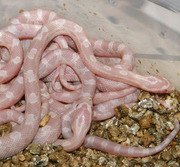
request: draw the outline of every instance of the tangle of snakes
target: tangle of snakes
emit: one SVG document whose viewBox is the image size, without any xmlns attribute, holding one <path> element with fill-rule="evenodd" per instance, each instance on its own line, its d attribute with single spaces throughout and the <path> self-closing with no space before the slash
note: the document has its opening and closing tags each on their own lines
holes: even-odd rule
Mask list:
<svg viewBox="0 0 180 167">
<path fill-rule="evenodd" d="M 137 98 L 141 90 L 157 93 L 169 93 L 173 91 L 174 87 L 169 81 L 162 77 L 153 75 L 141 75 L 136 72 L 133 53 L 126 45 L 120 42 L 112 42 L 93 39 L 89 38 L 81 26 L 69 20 L 63 18 L 54 12 L 42 9 L 27 11 L 21 13 L 9 22 L 11 23 L 0 31 L 0 124 L 13 122 L 13 128 L 11 133 L 0 138 L 0 159 L 13 155 L 21 151 L 31 142 L 37 142 L 41 144 L 48 142 L 52 142 L 55 146 L 62 145 L 66 151 L 72 151 L 82 146 L 98 149 L 112 154 L 133 157 L 141 157 L 154 154 L 164 149 L 172 140 L 179 131 L 179 122 L 175 116 L 175 128 L 161 144 L 153 148 L 139 148 L 120 145 L 95 136 L 87 135 L 92 121 L 103 120 L 113 117 L 115 114 L 114 108 L 122 103 L 129 107 L 133 106 L 137 102 Z M 39 128 L 40 120 L 48 113 L 51 117 L 46 126 Z M 25 95 L 25 103 L 19 107 L 15 107 L 15 104 L 21 100 Z M 63 139 L 57 139 L 62 132 Z"/>
</svg>

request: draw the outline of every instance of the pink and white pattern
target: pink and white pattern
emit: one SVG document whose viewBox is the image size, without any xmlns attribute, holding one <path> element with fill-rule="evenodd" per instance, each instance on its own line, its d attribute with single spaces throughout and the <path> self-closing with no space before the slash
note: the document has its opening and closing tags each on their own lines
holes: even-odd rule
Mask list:
<svg viewBox="0 0 180 167">
<path fill-rule="evenodd" d="M 36 9 L 38 10 L 26 11 L 20 14 L 11 21 L 9 25 L 0 31 L 0 123 L 14 122 L 13 126 L 13 130 L 10 134 L 0 137 L 0 159 L 13 155 L 21 151 L 31 142 L 38 142 L 42 144 L 46 142 L 51 142 L 55 145 L 62 145 L 66 151 L 73 151 L 83 144 L 87 147 L 94 148 L 114 154 L 119 154 L 125 156 L 140 157 L 154 154 L 165 148 L 179 131 L 179 122 L 175 117 L 175 128 L 167 138 L 157 147 L 148 149 L 136 148 L 122 146 L 98 137 L 86 135 L 91 125 L 92 120 L 102 120 L 110 118 L 114 116 L 114 108 L 121 104 L 126 104 L 130 106 L 135 103 L 140 92 L 140 89 L 156 93 L 168 93 L 173 91 L 174 87 L 169 81 L 162 77 L 149 75 L 144 76 L 136 72 L 133 53 L 125 44 L 118 42 L 111 42 L 89 38 L 81 26 L 73 22 L 63 18 L 54 12 L 42 9 Z M 49 114 L 51 118 L 46 126 L 39 128 L 40 121 L 45 114 Z M 14 106 L 25 94 L 25 104 L 18 108 Z M 62 132 L 64 139 L 60 140 L 57 138 Z"/>
</svg>

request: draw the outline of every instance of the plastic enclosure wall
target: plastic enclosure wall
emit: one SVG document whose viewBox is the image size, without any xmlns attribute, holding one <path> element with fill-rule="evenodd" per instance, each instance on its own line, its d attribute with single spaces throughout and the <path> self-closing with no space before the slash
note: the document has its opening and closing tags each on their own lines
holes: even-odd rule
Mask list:
<svg viewBox="0 0 180 167">
<path fill-rule="evenodd" d="M 19 0 L 14 1 L 12 0 L 0 0 L 0 13 L 1 19 L 0 29 L 9 23 L 7 22 L 21 11 L 39 8 L 43 8 L 53 10 L 68 19 L 73 20 L 81 25 L 87 32 L 89 36 L 109 40 L 123 41 L 125 43 L 132 49 L 135 54 L 137 70 L 144 74 L 156 74 L 161 75 L 173 82 L 176 87 L 180 90 L 180 24 L 180 15 L 159 6 L 148 1 L 142 0 L 91 0 L 49 0 L 39 1 L 33 0 L 29 1 Z"/>
</svg>

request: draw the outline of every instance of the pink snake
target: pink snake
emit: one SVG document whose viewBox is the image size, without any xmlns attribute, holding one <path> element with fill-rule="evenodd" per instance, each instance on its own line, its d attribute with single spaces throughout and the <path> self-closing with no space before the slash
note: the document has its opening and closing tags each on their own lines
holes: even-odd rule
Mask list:
<svg viewBox="0 0 180 167">
<path fill-rule="evenodd" d="M 118 42 L 111 42 L 89 38 L 81 26 L 71 21 L 62 18 L 54 12 L 42 9 L 36 9 L 38 10 L 26 11 L 11 20 L 10 25 L 4 28 L 0 32 L 0 104 L 0 125 L 9 122 L 13 122 L 13 129 L 11 133 L 0 138 L 0 159 L 11 156 L 23 150 L 30 142 L 37 142 L 43 144 L 47 142 L 51 142 L 55 145 L 62 145 L 66 151 L 72 151 L 84 144 L 84 146 L 97 149 L 114 154 L 132 157 L 141 157 L 154 154 L 164 149 L 172 140 L 179 131 L 179 122 L 175 116 L 175 128 L 165 140 L 159 145 L 153 148 L 137 148 L 120 145 L 95 136 L 86 135 L 91 125 L 92 120 L 104 120 L 113 117 L 115 113 L 114 108 L 121 104 L 125 104 L 130 107 L 136 102 L 140 91 L 139 89 L 156 93 L 169 93 L 173 91 L 174 87 L 169 81 L 162 77 L 153 75 L 141 75 L 136 72 L 133 53 L 125 44 Z M 40 121 L 45 114 L 49 114 L 51 118 L 46 126 L 39 128 Z M 25 95 L 25 104 L 17 109 L 14 105 Z M 62 132 L 64 139 L 57 139 Z"/>
</svg>

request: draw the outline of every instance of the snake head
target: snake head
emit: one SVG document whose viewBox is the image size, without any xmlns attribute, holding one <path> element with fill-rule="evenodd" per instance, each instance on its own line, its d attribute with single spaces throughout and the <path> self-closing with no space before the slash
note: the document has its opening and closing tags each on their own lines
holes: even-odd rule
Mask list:
<svg viewBox="0 0 180 167">
<path fill-rule="evenodd" d="M 150 92 L 157 93 L 170 93 L 174 91 L 175 89 L 175 88 L 171 82 L 165 78 L 160 76 L 154 75 L 149 75 L 151 76 L 146 76 L 146 78 L 148 82 L 144 82 L 141 86 L 142 89 Z"/>
</svg>

